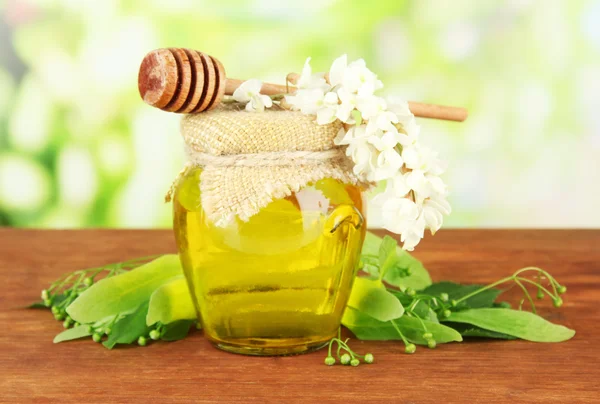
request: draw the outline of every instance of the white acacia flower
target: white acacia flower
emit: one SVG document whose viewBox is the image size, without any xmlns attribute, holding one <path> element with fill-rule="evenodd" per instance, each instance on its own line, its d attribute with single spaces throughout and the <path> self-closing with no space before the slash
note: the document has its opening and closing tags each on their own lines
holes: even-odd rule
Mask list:
<svg viewBox="0 0 600 404">
<path fill-rule="evenodd" d="M 417 245 L 424 236 L 425 222 L 423 218 L 420 217 L 416 220 L 410 221 L 407 225 L 405 229 L 401 234 L 401 240 L 403 243 L 403 249 L 409 251 L 413 251 L 415 246 Z"/>
<path fill-rule="evenodd" d="M 402 158 L 396 150 L 392 149 L 385 149 L 387 150 L 380 151 L 377 157 L 376 164 L 376 168 L 374 169 L 372 177 L 374 181 L 378 181 L 393 178 L 398 175 L 403 164 Z"/>
<path fill-rule="evenodd" d="M 385 219 L 383 226 L 384 228 L 397 234 L 402 234 L 407 229 L 412 226 L 414 221 L 416 221 L 419 215 L 419 208 L 412 200 L 405 198 L 399 198 L 394 195 L 390 195 L 386 192 L 377 196 L 381 199 L 378 201 Z"/>
<path fill-rule="evenodd" d="M 373 174 L 375 169 L 378 153 L 376 149 L 371 144 L 366 141 L 366 139 L 360 138 L 361 139 L 356 139 L 349 144 L 346 150 L 346 155 L 350 157 L 354 163 L 353 172 L 357 175 L 364 177 L 369 181 L 373 181 Z"/>
<path fill-rule="evenodd" d="M 333 92 L 329 92 L 325 93 L 322 89 L 316 88 L 310 89 L 298 90 L 294 96 L 286 96 L 286 101 L 295 109 L 299 109 L 303 114 L 312 115 L 316 115 L 317 119 L 317 123 L 321 125 L 331 123 L 336 119 L 336 115 L 339 105 L 337 94 Z"/>
<path fill-rule="evenodd" d="M 424 201 L 421 216 L 427 228 L 430 229 L 432 235 L 436 233 L 441 227 L 443 223 L 443 215 L 446 215 L 450 213 L 450 207 L 448 203 L 445 199 L 441 198 L 437 198 L 435 199 L 428 199 Z"/>
<path fill-rule="evenodd" d="M 398 97 L 390 96 L 386 98 L 387 104 L 387 109 L 395 114 L 396 114 L 398 121 L 403 123 L 408 121 L 414 119 L 414 115 L 412 113 L 409 108 L 408 102 Z"/>
<path fill-rule="evenodd" d="M 262 86 L 262 81 L 255 79 L 251 79 L 242 83 L 233 93 L 233 98 L 240 103 L 246 103 L 245 109 L 250 112 L 258 111 L 260 112 L 264 111 L 264 107 L 269 108 L 272 106 L 272 101 L 270 97 L 259 93 Z"/>
<path fill-rule="evenodd" d="M 353 126 L 346 131 L 342 127 L 337 136 L 334 140 L 334 145 L 349 145 L 358 141 L 365 142 L 368 140 L 368 136 L 366 132 L 366 125 L 361 125 L 357 126 Z"/>
<path fill-rule="evenodd" d="M 332 87 L 341 86 L 349 92 L 363 96 L 372 95 L 377 90 L 383 88 L 383 84 L 372 71 L 367 68 L 364 59 L 359 59 L 348 64 L 347 61 L 347 55 L 343 55 L 334 61 L 330 69 L 329 76 L 329 82 Z"/>
<path fill-rule="evenodd" d="M 327 83 L 324 77 L 324 73 L 317 73 L 313 74 L 310 64 L 311 57 L 306 59 L 303 69 L 299 78 L 296 85 L 298 89 L 312 89 L 316 88 L 321 89 L 324 91 L 328 91 L 330 87 Z"/>
<path fill-rule="evenodd" d="M 337 94 L 341 103 L 338 108 L 336 113 L 336 117 L 341 121 L 345 123 L 351 124 L 355 123 L 354 119 L 352 116 L 352 111 L 356 108 L 357 104 L 357 100 L 356 95 L 352 93 L 345 88 L 342 87 L 337 90 Z"/>
<path fill-rule="evenodd" d="M 388 111 L 383 111 L 370 118 L 367 123 L 367 133 L 373 133 L 379 130 L 383 131 L 388 132 L 398 133 L 398 130 L 394 124 L 398 122 L 394 114 Z"/>
<path fill-rule="evenodd" d="M 392 150 L 396 147 L 399 142 L 399 133 L 391 131 L 381 134 L 381 131 L 378 131 L 373 134 L 369 135 L 368 141 L 376 147 L 380 151 L 388 150 Z"/>
<path fill-rule="evenodd" d="M 398 121 L 393 112 L 387 112 L 387 105 L 386 100 L 380 97 L 373 95 L 361 97 L 357 97 L 357 108 L 361 113 L 362 118 L 365 120 L 370 120 L 375 117 L 382 113 L 386 112 L 388 113 L 389 116 L 394 118 L 396 123 Z"/>
</svg>

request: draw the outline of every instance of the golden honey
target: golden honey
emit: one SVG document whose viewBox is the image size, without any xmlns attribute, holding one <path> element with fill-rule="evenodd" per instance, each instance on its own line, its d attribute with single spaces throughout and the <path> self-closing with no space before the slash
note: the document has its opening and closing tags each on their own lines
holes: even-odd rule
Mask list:
<svg viewBox="0 0 600 404">
<path fill-rule="evenodd" d="M 206 337 L 218 347 L 233 352 L 258 355 L 277 355 L 299 353 L 319 348 L 336 335 L 355 275 L 365 231 L 363 199 L 359 188 L 327 178 L 306 187 L 286 198 L 275 200 L 245 222 L 237 218 L 225 227 L 219 227 L 209 222 L 203 212 L 200 191 L 200 168 L 190 168 L 177 183 L 173 201 L 175 234 L 184 270 Z"/>
</svg>

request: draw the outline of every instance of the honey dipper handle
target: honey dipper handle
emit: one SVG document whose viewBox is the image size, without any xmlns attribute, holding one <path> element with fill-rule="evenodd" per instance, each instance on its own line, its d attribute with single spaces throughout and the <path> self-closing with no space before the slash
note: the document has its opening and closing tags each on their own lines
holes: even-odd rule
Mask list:
<svg viewBox="0 0 600 404">
<path fill-rule="evenodd" d="M 409 101 L 408 100 L 409 109 L 414 115 L 418 117 L 463 122 L 468 117 L 468 112 L 466 108 L 458 107 L 446 106 Z M 287 77 L 288 81 L 294 84 L 296 83 L 300 76 L 298 73 L 290 73 Z M 325 74 L 325 79 L 329 82 L 328 74 Z M 290 91 L 295 88 L 290 86 Z"/>
<path fill-rule="evenodd" d="M 416 116 L 419 117 L 462 122 L 467 119 L 468 113 L 467 108 L 446 106 L 409 101 L 408 103 L 410 111 Z"/>
<path fill-rule="evenodd" d="M 263 83 L 261 89 L 260 93 L 266 95 L 275 95 L 284 94 L 288 92 L 292 92 L 296 87 L 275 84 L 269 83 Z M 225 88 L 225 94 L 232 95 L 237 88 L 244 82 L 243 80 L 227 78 Z"/>
</svg>

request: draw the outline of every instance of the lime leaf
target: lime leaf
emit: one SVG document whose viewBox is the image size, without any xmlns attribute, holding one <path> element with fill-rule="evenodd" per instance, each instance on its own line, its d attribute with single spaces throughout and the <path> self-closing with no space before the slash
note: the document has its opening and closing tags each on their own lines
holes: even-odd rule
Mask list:
<svg viewBox="0 0 600 404">
<path fill-rule="evenodd" d="M 88 330 L 88 325 L 79 325 L 81 326 L 74 327 L 66 330 L 60 333 L 54 338 L 53 343 L 57 343 L 81 338 L 92 335 Z"/>
<path fill-rule="evenodd" d="M 512 340 L 516 339 L 516 337 L 506 334 L 492 331 L 481 328 L 470 324 L 462 323 L 458 323 L 444 322 L 444 324 L 454 329 L 460 333 L 464 337 L 471 337 L 490 338 Z"/>
<path fill-rule="evenodd" d="M 420 293 L 434 296 L 438 296 L 443 293 L 447 293 L 450 299 L 457 300 L 483 287 L 479 285 L 463 285 L 446 281 L 435 283 L 422 290 Z M 465 300 L 465 301 L 460 304 L 469 308 L 479 308 L 492 307 L 497 297 L 502 291 L 498 289 L 492 288 L 483 291 Z"/>
<path fill-rule="evenodd" d="M 167 282 L 154 291 L 150 298 L 149 307 L 146 319 L 146 324 L 151 325 L 160 322 L 164 324 L 168 324 L 178 320 L 195 320 L 197 316 L 185 277 L 180 275 Z"/>
<path fill-rule="evenodd" d="M 421 290 L 432 284 L 432 282 L 429 274 L 420 261 L 415 258 L 406 251 L 397 246 L 396 249 L 397 256 L 395 262 L 385 273 L 384 280 L 391 285 L 403 288 L 411 288 L 415 290 Z M 374 257 L 378 257 L 382 239 L 371 232 L 366 232 L 365 240 L 363 244 L 361 261 L 365 256 Z M 378 276 L 378 273 L 371 267 L 368 272 L 374 276 Z"/>
<path fill-rule="evenodd" d="M 575 335 L 575 331 L 563 326 L 554 324 L 537 315 L 530 312 L 509 309 L 493 308 L 481 308 L 457 312 L 453 312 L 447 320 L 453 322 L 466 323 L 471 324 L 484 329 L 514 336 L 525 340 L 537 342 L 560 342 L 565 341 L 571 338 Z"/>
<path fill-rule="evenodd" d="M 103 279 L 93 285 L 79 296 L 67 309 L 67 313 L 76 321 L 80 323 L 91 323 L 102 319 L 106 317 L 129 312 L 133 310 L 149 299 L 152 293 L 161 285 L 175 276 L 183 274 L 178 255 L 170 254 L 159 257 L 152 261 L 120 275 Z"/>
<path fill-rule="evenodd" d="M 379 268 L 380 276 L 383 277 L 386 273 L 390 267 L 394 265 L 397 259 L 397 241 L 390 236 L 386 235 L 382 240 L 378 253 L 379 264 Z"/>
<path fill-rule="evenodd" d="M 182 339 L 186 337 L 190 329 L 196 320 L 181 320 L 165 325 L 164 331 L 162 335 L 161 334 L 161 339 L 165 341 L 174 341 Z"/>
<path fill-rule="evenodd" d="M 342 322 L 343 325 L 352 331 L 357 338 L 363 340 L 401 340 L 400 335 L 396 329 L 397 326 L 406 338 L 411 342 L 416 344 L 427 345 L 427 341 L 422 336 L 425 332 L 423 325 L 426 327 L 428 332 L 432 333 L 434 338 L 437 343 L 445 343 L 455 341 L 462 341 L 461 335 L 456 331 L 451 328 L 438 323 L 425 320 L 421 321 L 413 317 L 406 316 L 386 322 L 379 321 L 353 308 L 349 307 L 345 310 Z"/>
<path fill-rule="evenodd" d="M 118 320 L 111 328 L 111 332 L 107 340 L 103 342 L 103 345 L 109 349 L 111 349 L 117 344 L 129 344 L 137 340 L 141 336 L 145 336 L 149 333 L 150 328 L 146 326 L 146 318 L 148 307 L 148 302 L 145 302 L 137 308 L 133 312 Z"/>
<path fill-rule="evenodd" d="M 376 280 L 371 280 L 364 278 L 356 278 L 351 293 L 348 303 L 349 306 L 380 321 L 386 321 L 398 318 L 402 316 L 404 312 L 404 308 L 400 302 L 392 293 L 388 292 L 382 284 Z"/>
</svg>

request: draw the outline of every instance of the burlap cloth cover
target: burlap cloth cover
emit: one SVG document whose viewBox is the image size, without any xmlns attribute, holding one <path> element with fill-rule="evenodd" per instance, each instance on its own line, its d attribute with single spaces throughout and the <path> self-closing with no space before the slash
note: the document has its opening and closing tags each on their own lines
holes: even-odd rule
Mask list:
<svg viewBox="0 0 600 404">
<path fill-rule="evenodd" d="M 288 196 L 310 183 L 328 177 L 366 188 L 368 184 L 360 181 L 352 170 L 352 163 L 344 154 L 343 148 L 336 147 L 333 142 L 341 127 L 339 121 L 326 125 L 318 125 L 313 117 L 297 112 L 278 109 L 261 112 L 247 112 L 234 104 L 206 112 L 186 115 L 181 122 L 181 132 L 185 142 L 190 164 L 203 167 L 200 186 L 202 205 L 209 220 L 221 226 L 226 224 L 236 217 L 246 221 L 273 200 Z"/>
</svg>

